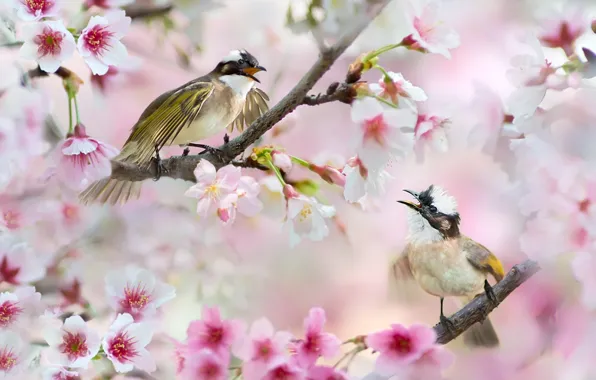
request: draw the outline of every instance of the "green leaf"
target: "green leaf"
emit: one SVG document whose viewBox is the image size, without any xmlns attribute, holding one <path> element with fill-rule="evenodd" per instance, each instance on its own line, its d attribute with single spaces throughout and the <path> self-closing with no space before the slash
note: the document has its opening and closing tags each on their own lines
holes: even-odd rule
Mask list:
<svg viewBox="0 0 596 380">
<path fill-rule="evenodd" d="M 299 181 L 293 184 L 294 188 L 299 192 L 307 196 L 315 196 L 317 193 L 319 189 L 319 185 L 315 182 L 309 179 Z"/>
</svg>

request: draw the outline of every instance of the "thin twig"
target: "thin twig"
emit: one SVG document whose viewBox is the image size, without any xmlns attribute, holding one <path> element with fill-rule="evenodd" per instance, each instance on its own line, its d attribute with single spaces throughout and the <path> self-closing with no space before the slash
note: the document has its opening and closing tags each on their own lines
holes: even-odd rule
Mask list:
<svg viewBox="0 0 596 380">
<path fill-rule="evenodd" d="M 498 301 L 496 305 L 489 301 L 485 294 L 477 297 L 449 318 L 453 323 L 453 332 L 448 331 L 441 323 L 434 326 L 434 329 L 437 334 L 437 343 L 441 344 L 445 344 L 456 338 L 476 323 L 485 320 L 489 313 L 493 311 L 502 301 L 518 287 L 540 270 L 539 264 L 536 261 L 529 260 L 514 266 L 508 273 L 505 278 L 492 288 Z"/>
<path fill-rule="evenodd" d="M 124 8 L 126 15 L 133 19 L 139 19 L 155 17 L 162 16 L 170 12 L 173 8 L 173 4 L 169 4 L 164 6 L 148 7 L 131 6 Z"/>
<path fill-rule="evenodd" d="M 308 93 L 318 81 L 379 13 L 383 10 L 390 0 L 381 0 L 371 12 L 368 18 L 357 24 L 354 29 L 341 37 L 334 45 L 320 53 L 319 58 L 293 89 L 278 103 L 255 121 L 239 136 L 218 148 L 223 154 L 216 156 L 210 153 L 190 156 L 177 156 L 162 161 L 166 170 L 163 176 L 195 182 L 193 171 L 200 160 L 205 159 L 210 161 L 217 169 L 230 163 L 282 119 L 304 103 Z M 131 181 L 140 181 L 155 177 L 155 169 L 152 165 L 141 167 L 128 163 L 112 161 L 112 177 L 118 179 L 125 179 Z"/>
</svg>

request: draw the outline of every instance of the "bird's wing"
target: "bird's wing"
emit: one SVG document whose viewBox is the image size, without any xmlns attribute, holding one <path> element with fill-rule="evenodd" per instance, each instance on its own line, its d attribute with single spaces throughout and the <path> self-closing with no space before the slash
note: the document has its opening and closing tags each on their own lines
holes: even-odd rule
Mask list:
<svg viewBox="0 0 596 380">
<path fill-rule="evenodd" d="M 258 88 L 254 87 L 247 94 L 243 109 L 238 116 L 226 129 L 231 133 L 235 129 L 241 132 L 244 130 L 245 126 L 249 126 L 259 117 L 266 112 L 269 108 L 268 104 L 269 98 L 266 93 Z"/>
<path fill-rule="evenodd" d="M 148 163 L 155 150 L 171 144 L 183 128 L 188 127 L 197 117 L 204 103 L 214 91 L 214 85 L 209 81 L 195 80 L 169 92 L 163 94 L 152 102 L 142 114 L 132 131 L 125 145 L 124 152 L 127 144 L 132 148 L 129 156 L 135 164 Z"/>
<path fill-rule="evenodd" d="M 484 273 L 489 273 L 494 277 L 497 282 L 501 281 L 505 275 L 503 265 L 497 257 L 484 246 L 469 238 L 462 237 L 461 241 L 462 245 L 461 249 L 465 252 L 467 260 L 477 269 Z"/>
</svg>

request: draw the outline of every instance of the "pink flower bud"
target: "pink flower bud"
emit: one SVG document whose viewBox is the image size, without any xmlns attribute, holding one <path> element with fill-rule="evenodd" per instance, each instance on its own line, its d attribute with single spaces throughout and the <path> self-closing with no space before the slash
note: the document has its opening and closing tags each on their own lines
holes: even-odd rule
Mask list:
<svg viewBox="0 0 596 380">
<path fill-rule="evenodd" d="M 292 185 L 286 184 L 283 188 L 283 193 L 285 197 L 289 199 L 292 198 L 297 198 L 299 197 L 299 193 L 296 191 Z"/>
<path fill-rule="evenodd" d="M 341 187 L 345 186 L 345 175 L 340 172 L 339 170 L 328 165 L 322 166 L 312 164 L 310 167 L 311 170 L 319 175 L 322 179 L 331 184 L 335 184 L 341 186 Z"/>
<path fill-rule="evenodd" d="M 290 157 L 286 154 L 282 152 L 274 150 L 273 152 L 272 150 L 272 158 L 273 164 L 282 170 L 286 172 L 290 171 L 292 167 L 292 162 Z"/>
</svg>

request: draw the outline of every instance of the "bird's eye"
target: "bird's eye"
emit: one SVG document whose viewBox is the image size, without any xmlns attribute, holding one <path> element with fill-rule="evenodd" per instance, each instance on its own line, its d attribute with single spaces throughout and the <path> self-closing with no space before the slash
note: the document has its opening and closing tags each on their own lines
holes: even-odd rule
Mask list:
<svg viewBox="0 0 596 380">
<path fill-rule="evenodd" d="M 430 207 L 429 205 L 429 211 L 433 213 L 437 212 L 437 208 L 435 206 L 431 205 Z"/>
<path fill-rule="evenodd" d="M 240 59 L 239 61 L 238 59 L 238 64 L 242 65 L 243 63 L 244 65 L 245 61 L 244 59 Z"/>
</svg>

